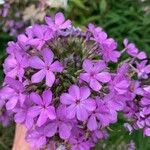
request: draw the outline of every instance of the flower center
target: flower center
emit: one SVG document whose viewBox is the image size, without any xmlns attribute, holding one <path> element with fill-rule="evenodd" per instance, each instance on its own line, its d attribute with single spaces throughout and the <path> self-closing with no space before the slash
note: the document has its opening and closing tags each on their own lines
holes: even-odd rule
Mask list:
<svg viewBox="0 0 150 150">
<path fill-rule="evenodd" d="M 45 65 L 46 70 L 50 70 L 50 67 L 46 65 L 46 67 Z"/>
<path fill-rule="evenodd" d="M 79 105 L 80 104 L 80 100 L 76 100 L 76 104 Z"/>
<path fill-rule="evenodd" d="M 91 78 L 95 77 L 95 73 L 93 72 L 91 72 L 90 75 L 90 77 L 93 77 Z"/>
</svg>

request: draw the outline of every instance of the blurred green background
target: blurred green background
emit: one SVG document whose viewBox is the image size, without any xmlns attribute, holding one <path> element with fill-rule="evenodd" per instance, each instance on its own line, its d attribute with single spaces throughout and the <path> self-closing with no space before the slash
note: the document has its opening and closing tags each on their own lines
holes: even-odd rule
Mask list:
<svg viewBox="0 0 150 150">
<path fill-rule="evenodd" d="M 118 43 L 118 48 L 121 49 L 122 47 L 122 40 L 126 37 L 128 37 L 130 41 L 134 42 L 141 50 L 145 50 L 150 57 L 150 0 L 144 0 L 146 1 L 140 0 L 68 0 L 68 6 L 66 10 L 60 9 L 50 9 L 48 13 L 52 14 L 58 11 L 64 12 L 66 17 L 72 20 L 74 25 L 82 28 L 86 25 L 91 22 L 104 28 L 108 35 L 116 39 Z M 150 150 L 150 139 L 143 137 L 143 133 L 139 131 L 130 135 L 123 129 L 122 125 L 125 121 L 119 116 L 119 122 L 111 127 L 111 132 L 110 136 L 107 141 L 103 141 L 98 144 L 96 150 L 127 150 L 127 145 L 132 139 L 136 144 L 136 150 Z M 10 150 L 13 140 L 14 129 L 14 125 L 9 126 L 11 127 L 6 128 L 0 127 L 0 150 Z M 3 76 L 2 69 L 2 64 L 5 57 L 5 50 L 8 41 L 16 39 L 15 37 L 11 37 L 6 33 L 0 33 L 0 82 L 2 83 Z"/>
</svg>

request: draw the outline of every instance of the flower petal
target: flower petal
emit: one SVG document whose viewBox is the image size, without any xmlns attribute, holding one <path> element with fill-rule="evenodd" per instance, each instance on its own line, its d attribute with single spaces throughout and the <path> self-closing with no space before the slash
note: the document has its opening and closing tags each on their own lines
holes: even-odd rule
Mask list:
<svg viewBox="0 0 150 150">
<path fill-rule="evenodd" d="M 150 136 L 150 128 L 145 128 L 144 131 L 144 133 L 146 136 Z"/>
<path fill-rule="evenodd" d="M 9 100 L 6 104 L 6 108 L 7 110 L 11 110 L 16 106 L 18 101 L 18 97 L 17 96 L 13 96 L 13 97 L 9 99 Z"/>
<path fill-rule="evenodd" d="M 56 123 L 54 122 L 55 123 L 50 123 L 46 126 L 45 126 L 44 130 L 44 134 L 46 137 L 50 137 L 54 136 L 57 131 L 57 127 L 58 127 Z"/>
<path fill-rule="evenodd" d="M 55 23 L 56 25 L 60 25 L 65 21 L 65 17 L 64 17 L 63 13 L 60 12 L 56 14 L 55 17 Z"/>
<path fill-rule="evenodd" d="M 39 117 L 37 121 L 37 126 L 39 127 L 43 125 L 47 120 L 48 118 L 47 112 L 44 108 L 41 112 Z"/>
<path fill-rule="evenodd" d="M 90 131 L 93 131 L 97 129 L 98 127 L 96 119 L 96 117 L 92 115 L 89 119 L 88 122 L 87 126 Z"/>
<path fill-rule="evenodd" d="M 28 116 L 33 117 L 33 118 L 39 115 L 41 111 L 41 107 L 37 106 L 31 106 L 33 107 L 29 108 L 28 112 Z"/>
<path fill-rule="evenodd" d="M 92 70 L 93 66 L 93 64 L 91 60 L 87 59 L 85 60 L 84 60 L 83 64 L 83 68 L 86 72 L 90 72 Z"/>
<path fill-rule="evenodd" d="M 81 121 L 86 121 L 88 117 L 88 113 L 85 108 L 80 106 L 79 104 L 77 107 L 77 111 L 76 109 L 77 113 L 77 119 Z"/>
<path fill-rule="evenodd" d="M 51 71 L 56 72 L 62 72 L 63 71 L 63 67 L 61 63 L 59 61 L 55 61 L 52 65 L 51 63 L 50 69 Z"/>
<path fill-rule="evenodd" d="M 41 70 L 39 71 L 33 75 L 32 75 L 31 79 L 32 83 L 39 83 L 40 82 L 44 79 L 45 75 L 45 70 Z"/>
<path fill-rule="evenodd" d="M 32 56 L 29 60 L 29 66 L 36 69 L 42 69 L 43 68 L 45 64 L 44 63 L 39 57 L 35 56 L 33 58 Z"/>
<path fill-rule="evenodd" d="M 81 87 L 80 90 L 80 99 L 83 100 L 87 99 L 90 95 L 91 93 L 89 88 L 87 87 Z"/>
<path fill-rule="evenodd" d="M 35 92 L 32 92 L 30 95 L 30 100 L 32 100 L 35 104 L 40 105 L 44 104 L 43 103 L 41 97 L 39 96 L 40 95 Z"/>
<path fill-rule="evenodd" d="M 93 90 L 98 91 L 102 88 L 101 84 L 95 79 L 91 79 L 90 84 L 90 86 Z"/>
<path fill-rule="evenodd" d="M 60 100 L 62 104 L 64 104 L 68 105 L 74 103 L 75 103 L 75 99 L 69 94 L 68 93 L 64 93 L 60 96 Z"/>
<path fill-rule="evenodd" d="M 54 25 L 52 18 L 49 17 L 45 17 L 45 21 L 49 26 L 51 29 Z"/>
<path fill-rule="evenodd" d="M 68 139 L 71 133 L 71 128 L 72 128 L 69 124 L 61 123 L 59 126 L 59 134 L 61 139 Z"/>
<path fill-rule="evenodd" d="M 49 71 L 47 71 L 46 76 L 46 84 L 47 86 L 52 87 L 53 84 L 55 80 L 55 76 L 53 72 Z"/>
<path fill-rule="evenodd" d="M 80 90 L 78 86 L 77 85 L 73 85 L 68 89 L 70 90 L 68 90 L 70 95 L 74 98 L 76 99 L 80 99 Z"/>
<path fill-rule="evenodd" d="M 96 72 L 97 73 L 98 73 L 107 67 L 106 66 L 106 65 L 104 61 L 100 60 L 99 61 L 95 63 L 92 71 Z"/>
<path fill-rule="evenodd" d="M 52 120 L 56 119 L 56 117 L 55 108 L 53 106 L 49 106 L 47 109 L 46 107 L 47 115 L 48 116 L 50 120 Z"/>
<path fill-rule="evenodd" d="M 96 107 L 96 104 L 94 100 L 90 98 L 88 99 L 81 102 L 83 103 L 81 103 L 83 107 L 89 111 L 94 111 Z"/>
<path fill-rule="evenodd" d="M 111 79 L 111 77 L 109 73 L 107 72 L 100 72 L 102 73 L 98 73 L 96 76 L 96 79 L 101 82 L 105 83 L 110 81 Z"/>
<path fill-rule="evenodd" d="M 71 25 L 71 21 L 70 20 L 66 20 L 60 27 L 60 29 L 65 29 L 70 27 Z"/>
<path fill-rule="evenodd" d="M 49 49 L 47 48 L 46 48 L 42 50 L 42 53 L 41 51 L 45 64 L 50 65 L 52 63 L 54 56 L 53 52 Z"/>
<path fill-rule="evenodd" d="M 44 105 L 46 106 L 50 105 L 50 104 L 52 100 L 52 92 L 49 90 L 45 90 L 42 95 Z"/>
<path fill-rule="evenodd" d="M 81 79 L 86 82 L 88 83 L 90 80 L 90 75 L 87 73 L 81 73 L 80 75 L 80 79 Z"/>
<path fill-rule="evenodd" d="M 73 104 L 71 105 L 68 107 L 67 106 L 66 112 L 68 120 L 69 119 L 73 119 L 75 117 L 76 111 L 76 105 Z"/>
</svg>

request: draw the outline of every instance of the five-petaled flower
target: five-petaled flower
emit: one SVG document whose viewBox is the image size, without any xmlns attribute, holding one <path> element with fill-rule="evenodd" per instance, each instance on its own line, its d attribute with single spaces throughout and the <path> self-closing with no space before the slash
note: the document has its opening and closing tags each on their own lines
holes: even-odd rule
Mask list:
<svg viewBox="0 0 150 150">
<path fill-rule="evenodd" d="M 60 100 L 62 104 L 67 105 L 67 117 L 70 119 L 74 118 L 76 116 L 78 120 L 82 121 L 86 121 L 89 115 L 89 111 L 90 112 L 94 110 L 96 106 L 95 105 L 95 101 L 93 99 L 89 98 L 89 97 L 91 93 L 89 88 L 87 87 L 80 87 L 80 89 L 77 85 L 73 85 L 69 88 L 68 93 L 64 93 L 60 96 Z"/>
<path fill-rule="evenodd" d="M 100 82 L 105 83 L 109 82 L 111 79 L 111 77 L 109 73 L 104 71 L 103 71 L 106 67 L 105 63 L 103 61 L 99 61 L 95 63 L 88 59 L 86 59 L 83 63 L 83 68 L 85 72 L 86 73 L 81 73 L 80 75 L 80 79 L 81 79 L 86 82 L 90 84 L 89 85 L 93 90 L 98 91 L 102 88 L 102 84 L 101 86 Z"/>
<path fill-rule="evenodd" d="M 33 117 L 38 117 L 37 122 L 37 126 L 39 126 L 39 127 L 43 125 L 47 120 L 47 119 L 54 120 L 56 117 L 55 109 L 54 107 L 50 105 L 52 101 L 52 92 L 49 90 L 47 90 L 43 92 L 42 97 L 42 98 L 36 93 L 34 93 L 34 92 L 30 94 L 30 100 L 32 101 L 37 105 L 32 106 L 29 110 L 28 114 L 32 117 L 35 118 Z"/>
<path fill-rule="evenodd" d="M 45 17 L 45 20 L 48 25 L 50 28 L 51 29 L 54 31 L 58 31 L 57 30 L 69 28 L 71 25 L 71 21 L 70 20 L 66 20 L 65 22 L 65 18 L 63 14 L 59 12 L 59 14 L 58 12 L 55 16 L 55 18 L 53 22 L 52 18 L 48 17 Z"/>
<path fill-rule="evenodd" d="M 31 79 L 32 81 L 32 83 L 37 83 L 41 82 L 44 78 L 46 75 L 46 85 L 50 87 L 52 86 L 55 80 L 55 77 L 54 72 L 62 72 L 63 70 L 63 68 L 60 62 L 58 61 L 54 61 L 53 63 L 54 56 L 53 52 L 50 49 L 46 48 L 44 49 L 43 49 L 41 53 L 43 57 L 43 60 L 42 60 L 37 56 L 32 57 L 29 61 L 30 68 L 31 67 L 39 70 L 41 71 L 39 71 L 33 75 Z"/>
</svg>

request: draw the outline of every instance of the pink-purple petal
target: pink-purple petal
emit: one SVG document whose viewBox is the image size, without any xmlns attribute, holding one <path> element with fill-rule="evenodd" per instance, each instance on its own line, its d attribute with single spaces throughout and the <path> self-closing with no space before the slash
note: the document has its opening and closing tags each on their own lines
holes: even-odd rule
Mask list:
<svg viewBox="0 0 150 150">
<path fill-rule="evenodd" d="M 96 119 L 96 117 L 92 115 L 89 119 L 87 125 L 88 129 L 91 131 L 93 131 L 97 129 L 98 127 Z"/>
<path fill-rule="evenodd" d="M 75 104 L 71 104 L 70 106 L 66 108 L 66 112 L 68 120 L 69 119 L 73 119 L 75 117 L 76 113 L 76 105 Z"/>
<path fill-rule="evenodd" d="M 11 110 L 16 106 L 18 101 L 18 97 L 17 96 L 13 96 L 13 98 L 12 96 L 6 104 L 6 108 L 7 110 Z"/>
<path fill-rule="evenodd" d="M 86 110 L 90 111 L 94 111 L 96 107 L 96 104 L 94 100 L 90 98 L 86 100 L 85 99 L 82 103 L 82 105 Z"/>
<path fill-rule="evenodd" d="M 96 79 L 101 82 L 105 83 L 110 81 L 111 79 L 111 75 L 107 72 L 103 72 L 99 73 L 96 75 Z"/>
<path fill-rule="evenodd" d="M 54 56 L 53 52 L 49 49 L 48 48 L 44 48 L 46 49 L 43 49 L 41 53 L 42 53 L 43 58 L 46 65 L 50 65 L 52 63 Z"/>
<path fill-rule="evenodd" d="M 52 87 L 53 84 L 55 80 L 55 76 L 53 72 L 49 71 L 47 71 L 46 76 L 46 84 L 47 86 Z"/>
<path fill-rule="evenodd" d="M 41 111 L 41 107 L 39 106 L 33 106 L 29 108 L 28 112 L 28 116 L 33 117 L 33 118 L 38 116 L 39 115 Z"/>
<path fill-rule="evenodd" d="M 36 69 L 40 69 L 44 68 L 45 63 L 44 65 L 44 63 L 39 57 L 35 56 L 30 59 L 29 60 L 29 66 Z"/>
<path fill-rule="evenodd" d="M 51 120 L 57 119 L 56 118 L 55 108 L 52 106 L 50 106 L 46 108 L 48 118 Z"/>
<path fill-rule="evenodd" d="M 42 105 L 43 103 L 41 97 L 39 96 L 40 95 L 35 92 L 32 92 L 30 95 L 30 100 L 33 102 L 38 105 Z"/>
<path fill-rule="evenodd" d="M 37 121 L 37 126 L 39 127 L 43 125 L 47 120 L 48 118 L 47 112 L 44 108 L 40 113 L 39 117 Z"/>
<path fill-rule="evenodd" d="M 102 85 L 95 79 L 91 79 L 90 84 L 90 86 L 93 90 L 98 91 L 102 88 Z"/>
<path fill-rule="evenodd" d="M 84 60 L 83 64 L 83 68 L 86 72 L 90 72 L 92 70 L 93 66 L 93 62 L 91 60 L 87 59 L 85 60 Z"/>
<path fill-rule="evenodd" d="M 61 63 L 59 61 L 55 61 L 52 65 L 51 63 L 50 69 L 51 71 L 56 72 L 62 72 L 63 71 L 63 67 Z"/>
<path fill-rule="evenodd" d="M 87 87 L 81 87 L 80 90 L 80 99 L 83 100 L 87 99 L 90 95 L 91 93 L 89 88 Z"/>
<path fill-rule="evenodd" d="M 50 104 L 52 100 L 52 92 L 49 90 L 45 90 L 42 94 L 43 102 L 45 106 L 51 105 Z"/>
<path fill-rule="evenodd" d="M 58 127 L 56 123 L 55 122 L 48 124 L 44 129 L 44 133 L 46 137 L 51 137 L 55 135 L 57 131 L 57 127 Z"/>
<path fill-rule="evenodd" d="M 76 114 L 77 112 L 77 119 L 81 121 L 86 121 L 88 117 L 88 113 L 86 109 L 85 108 L 80 106 L 79 104 L 77 107 Z"/>
<path fill-rule="evenodd" d="M 71 133 L 71 126 L 69 124 L 61 123 L 59 126 L 59 134 L 61 139 L 68 139 Z"/>
<path fill-rule="evenodd" d="M 68 90 L 70 95 L 77 100 L 78 99 L 80 99 L 80 90 L 78 86 L 77 85 L 73 85 L 68 89 L 70 90 Z"/>
<path fill-rule="evenodd" d="M 41 70 L 36 73 L 32 75 L 31 79 L 32 83 L 37 83 L 41 82 L 44 78 L 46 74 L 45 71 L 46 70 Z"/>
<path fill-rule="evenodd" d="M 76 102 L 75 101 L 75 100 L 71 95 L 67 93 L 63 93 L 60 97 L 60 100 L 62 104 L 68 105 Z"/>
<path fill-rule="evenodd" d="M 56 25 L 60 25 L 65 21 L 65 17 L 64 17 L 63 13 L 60 12 L 56 14 L 55 17 L 55 23 Z"/>
</svg>

